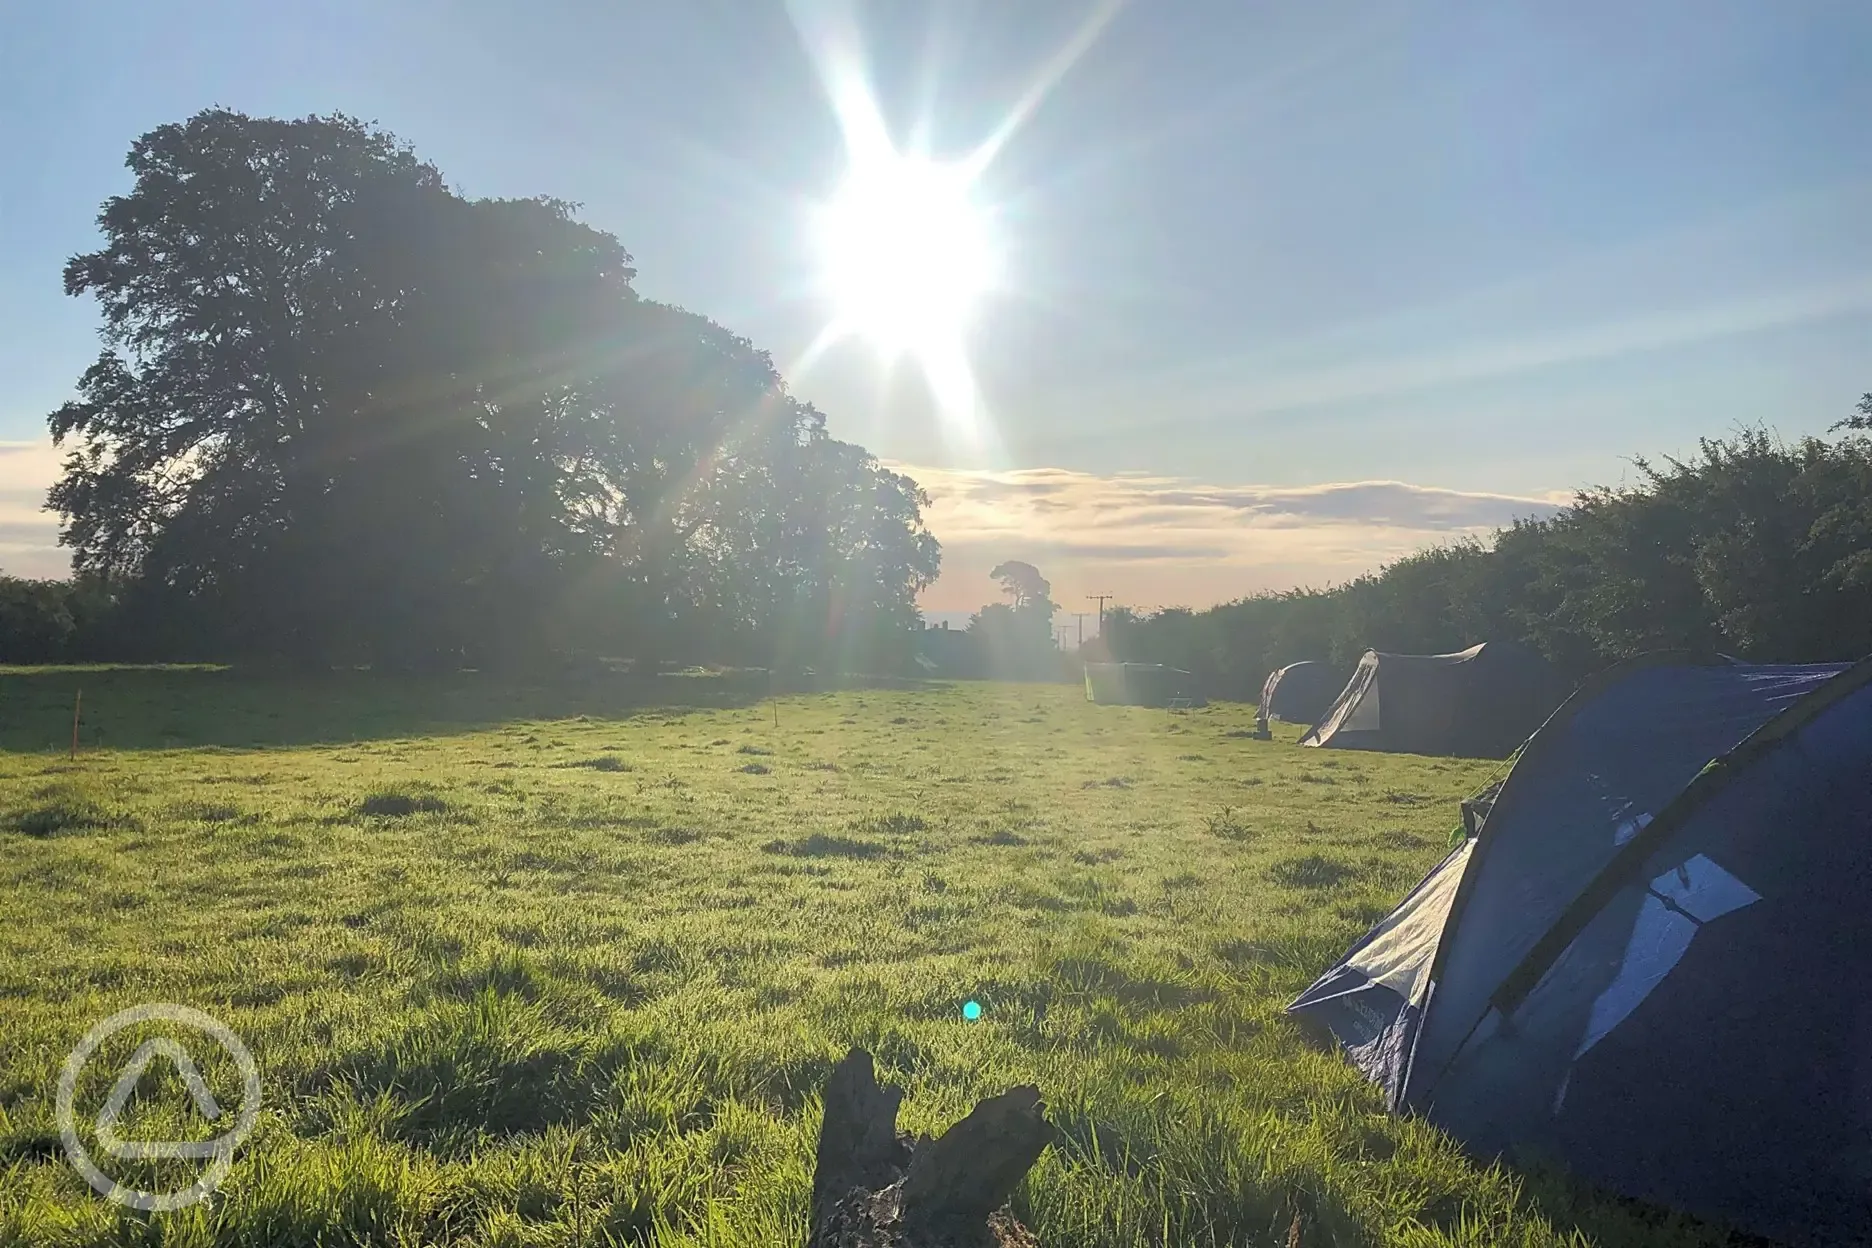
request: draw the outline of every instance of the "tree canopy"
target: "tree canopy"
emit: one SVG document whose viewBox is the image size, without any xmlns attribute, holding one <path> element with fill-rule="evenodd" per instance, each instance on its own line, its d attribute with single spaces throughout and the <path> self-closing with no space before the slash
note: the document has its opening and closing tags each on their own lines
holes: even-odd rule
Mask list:
<svg viewBox="0 0 1872 1248">
<path fill-rule="evenodd" d="M 156 644 L 326 662 L 394 664 L 519 661 L 572 648 L 649 657 L 892 663 L 909 648 L 916 593 L 935 578 L 940 556 L 917 485 L 827 434 L 823 415 L 790 395 L 767 355 L 704 316 L 638 297 L 630 254 L 563 201 L 467 199 L 392 135 L 343 115 L 279 121 L 212 109 L 137 139 L 127 160 L 135 185 L 100 212 L 105 246 L 68 262 L 66 292 L 95 297 L 104 312 L 105 350 L 49 424 L 68 459 L 51 496 L 78 574 L 110 582 Z"/>
<path fill-rule="evenodd" d="M 1575 676 L 1643 651 L 1681 648 L 1770 662 L 1848 661 L 1872 653 L 1872 433 L 1872 395 L 1836 440 L 1809 438 L 1787 445 L 1760 429 L 1702 441 L 1695 457 L 1638 463 L 1639 481 L 1629 487 L 1585 489 L 1554 518 L 1518 522 L 1486 542 L 1466 541 L 1421 551 L 1336 588 L 1259 595 L 1200 611 L 1106 612 L 1105 645 L 1121 659 L 1167 663 L 1193 671 L 1209 695 L 1252 699 L 1269 670 L 1305 658 L 1350 665 L 1366 648 L 1408 653 L 1450 652 L 1487 639 L 1525 640 Z"/>
</svg>

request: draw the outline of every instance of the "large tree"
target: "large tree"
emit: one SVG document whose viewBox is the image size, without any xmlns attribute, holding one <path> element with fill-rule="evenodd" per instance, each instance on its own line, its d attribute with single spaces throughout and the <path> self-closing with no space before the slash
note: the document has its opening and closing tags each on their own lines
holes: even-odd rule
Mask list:
<svg viewBox="0 0 1872 1248">
<path fill-rule="evenodd" d="M 826 439 L 821 416 L 789 395 L 767 355 L 704 317 L 637 297 L 631 258 L 615 238 L 582 224 L 559 200 L 467 200 L 392 136 L 342 116 L 278 122 L 214 109 L 138 139 L 128 159 L 134 188 L 103 206 L 104 247 L 68 263 L 67 292 L 93 295 L 104 309 L 106 350 L 50 425 L 70 456 L 52 496 L 79 571 L 115 577 L 155 614 L 217 630 L 222 645 L 325 661 L 342 655 L 396 663 L 536 654 L 551 644 L 605 645 L 650 658 L 674 653 L 699 636 L 750 631 L 749 605 L 782 597 L 740 582 L 794 578 L 784 597 L 825 595 L 853 558 L 888 579 L 872 592 L 902 614 L 935 567 L 918 493 L 905 493 L 867 456 Z M 755 517 L 795 516 L 881 490 L 905 504 L 840 533 L 816 558 L 765 568 Z"/>
</svg>

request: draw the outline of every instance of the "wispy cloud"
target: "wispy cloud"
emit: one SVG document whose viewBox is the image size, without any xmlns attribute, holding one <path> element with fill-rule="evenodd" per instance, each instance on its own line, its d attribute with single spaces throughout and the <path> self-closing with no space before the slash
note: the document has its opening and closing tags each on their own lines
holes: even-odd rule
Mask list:
<svg viewBox="0 0 1872 1248">
<path fill-rule="evenodd" d="M 923 484 L 934 500 L 927 519 L 945 548 L 943 579 L 926 596 L 926 605 L 935 610 L 962 610 L 992 599 L 995 587 L 986 574 L 994 564 L 1012 557 L 1034 562 L 1054 581 L 1056 598 L 1070 609 L 1084 592 L 1109 592 L 1138 605 L 1206 605 L 1262 590 L 1340 581 L 1432 543 L 1487 534 L 1521 517 L 1549 515 L 1566 501 L 1567 495 L 1522 496 L 1421 486 L 1397 481 L 1340 482 L 1305 486 L 1210 485 L 1177 478 L 1137 475 L 1102 476 L 1054 468 L 1001 471 L 963 471 L 894 465 Z"/>
</svg>

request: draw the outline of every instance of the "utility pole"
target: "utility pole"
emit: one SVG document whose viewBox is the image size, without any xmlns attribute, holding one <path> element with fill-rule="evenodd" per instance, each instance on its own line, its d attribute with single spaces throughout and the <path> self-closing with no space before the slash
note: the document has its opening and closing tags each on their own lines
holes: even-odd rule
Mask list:
<svg viewBox="0 0 1872 1248">
<path fill-rule="evenodd" d="M 1103 630 L 1103 621 L 1106 601 L 1114 599 L 1116 596 L 1112 594 L 1089 594 L 1084 597 L 1098 602 L 1098 616 L 1101 634 Z"/>
<path fill-rule="evenodd" d="M 1075 619 L 1077 627 L 1077 643 L 1079 648 L 1083 649 L 1084 638 L 1083 629 L 1083 621 L 1089 613 L 1072 613 Z"/>
</svg>

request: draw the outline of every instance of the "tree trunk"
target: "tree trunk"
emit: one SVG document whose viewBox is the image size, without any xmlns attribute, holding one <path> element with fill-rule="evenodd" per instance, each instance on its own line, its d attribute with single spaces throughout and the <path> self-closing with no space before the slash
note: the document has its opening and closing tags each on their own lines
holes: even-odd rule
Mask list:
<svg viewBox="0 0 1872 1248">
<path fill-rule="evenodd" d="M 811 1198 L 809 1248 L 1026 1248 L 1037 1243 L 1006 1206 L 1008 1198 L 1054 1136 L 1036 1087 L 1021 1086 L 979 1103 L 967 1117 L 934 1141 L 898 1135 L 895 1122 L 902 1090 L 878 1085 L 869 1053 L 855 1048 L 835 1069 L 828 1082 Z"/>
</svg>

